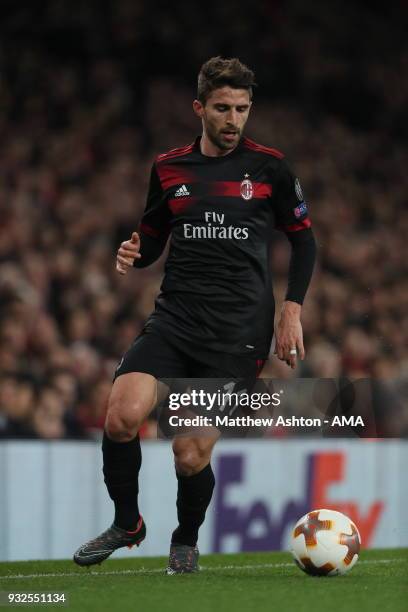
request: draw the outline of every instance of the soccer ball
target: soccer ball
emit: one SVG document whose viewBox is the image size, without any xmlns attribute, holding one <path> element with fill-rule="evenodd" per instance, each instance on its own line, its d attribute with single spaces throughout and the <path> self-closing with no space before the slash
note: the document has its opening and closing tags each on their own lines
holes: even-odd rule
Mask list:
<svg viewBox="0 0 408 612">
<path fill-rule="evenodd" d="M 291 540 L 291 551 L 298 567 L 308 574 L 316 576 L 334 576 L 346 573 L 354 566 L 358 559 L 361 541 L 360 535 L 356 526 L 348 517 L 339 512 L 326 509 L 312 511 L 300 518 L 293 530 Z"/>
</svg>

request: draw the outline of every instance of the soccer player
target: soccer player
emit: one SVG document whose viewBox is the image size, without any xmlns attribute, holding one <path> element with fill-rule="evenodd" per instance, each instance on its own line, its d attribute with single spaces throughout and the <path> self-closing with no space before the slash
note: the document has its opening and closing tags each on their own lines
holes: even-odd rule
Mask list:
<svg viewBox="0 0 408 612">
<path fill-rule="evenodd" d="M 118 366 L 109 401 L 102 447 L 105 484 L 115 507 L 114 524 L 99 536 L 80 547 L 73 557 L 82 566 L 99 563 L 120 547 L 140 544 L 146 535 L 146 527 L 138 507 L 138 475 L 141 464 L 141 452 L 138 430 L 160 398 L 159 378 L 250 378 L 256 376 L 268 355 L 273 334 L 274 306 L 268 259 L 272 228 L 284 231 L 292 247 L 287 293 L 276 331 L 276 354 L 293 369 L 299 357 L 304 358 L 300 311 L 312 273 L 315 256 L 315 243 L 300 185 L 280 152 L 242 136 L 252 103 L 253 72 L 238 60 L 215 57 L 205 63 L 199 72 L 197 97 L 192 108 L 202 123 L 202 134 L 191 144 L 159 155 L 153 164 L 146 207 L 139 229 L 118 249 L 116 266 L 119 273 L 125 274 L 133 267 L 142 268 L 156 261 L 163 251 L 170 235 L 170 248 L 165 268 L 165 275 L 155 307 L 141 334 L 126 353 Z M 173 447 L 178 488 L 177 501 L 178 524 L 171 537 L 168 574 L 188 573 L 198 571 L 198 532 L 211 499 L 215 482 L 210 463 L 212 449 L 218 436 L 175 437 Z"/>
</svg>

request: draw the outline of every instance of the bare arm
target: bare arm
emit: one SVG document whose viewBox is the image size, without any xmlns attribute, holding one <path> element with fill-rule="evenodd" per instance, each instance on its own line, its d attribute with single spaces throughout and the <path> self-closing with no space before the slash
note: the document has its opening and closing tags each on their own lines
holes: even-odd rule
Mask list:
<svg viewBox="0 0 408 612">
<path fill-rule="evenodd" d="M 293 370 L 296 366 L 297 362 L 297 353 L 302 361 L 305 356 L 305 351 L 303 343 L 303 333 L 300 319 L 301 309 L 301 305 L 295 302 L 285 301 L 282 309 L 280 318 L 275 331 L 276 341 L 275 351 L 279 359 L 285 361 Z M 296 354 L 292 351 L 296 348 Z"/>
</svg>

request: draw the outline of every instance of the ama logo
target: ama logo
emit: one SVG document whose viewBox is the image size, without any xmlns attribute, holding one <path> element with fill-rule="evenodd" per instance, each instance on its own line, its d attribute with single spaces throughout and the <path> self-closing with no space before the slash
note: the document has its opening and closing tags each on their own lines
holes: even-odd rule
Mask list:
<svg viewBox="0 0 408 612">
<path fill-rule="evenodd" d="M 283 508 L 279 517 L 272 516 L 270 505 L 261 500 L 254 499 L 252 503 L 245 507 L 232 505 L 228 502 L 230 485 L 245 484 L 243 477 L 244 458 L 241 454 L 221 456 L 218 462 L 217 486 L 215 504 L 215 523 L 213 547 L 214 552 L 224 552 L 223 539 L 234 535 L 240 542 L 239 549 L 245 551 L 277 550 L 284 547 L 283 537 L 289 526 L 293 525 L 301 516 L 314 509 L 325 508 L 339 511 L 350 517 L 358 526 L 364 546 L 369 546 L 385 505 L 380 501 L 375 501 L 363 512 L 356 501 L 344 501 L 334 502 L 329 499 L 328 494 L 329 487 L 344 480 L 346 456 L 343 452 L 319 452 L 307 456 L 307 471 L 303 499 L 295 501 L 289 499 Z M 265 526 L 262 535 L 253 536 L 251 526 L 255 521 Z"/>
</svg>

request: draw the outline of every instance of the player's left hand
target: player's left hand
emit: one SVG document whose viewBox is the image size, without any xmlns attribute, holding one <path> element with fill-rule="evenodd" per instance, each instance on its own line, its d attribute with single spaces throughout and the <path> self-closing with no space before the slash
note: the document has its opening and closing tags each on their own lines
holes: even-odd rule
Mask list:
<svg viewBox="0 0 408 612">
<path fill-rule="evenodd" d="M 294 302 L 286 301 L 283 306 L 280 319 L 275 330 L 275 337 L 276 343 L 275 348 L 275 352 L 280 360 L 284 361 L 293 369 L 296 367 L 298 355 L 302 361 L 305 356 L 302 327 L 300 319 L 301 306 Z M 293 352 L 296 348 L 296 354 Z"/>
</svg>

